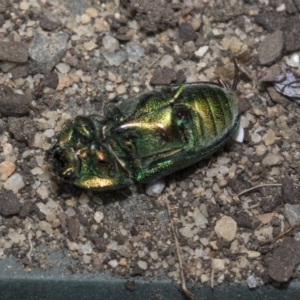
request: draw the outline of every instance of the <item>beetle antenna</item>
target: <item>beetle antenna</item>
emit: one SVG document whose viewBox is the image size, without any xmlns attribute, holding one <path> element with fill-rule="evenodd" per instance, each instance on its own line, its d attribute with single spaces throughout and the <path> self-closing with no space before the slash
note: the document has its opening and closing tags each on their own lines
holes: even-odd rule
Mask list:
<svg viewBox="0 0 300 300">
<path fill-rule="evenodd" d="M 234 68 L 234 77 L 231 88 L 232 91 L 235 91 L 237 87 L 237 85 L 239 81 L 239 76 L 240 70 L 238 66 L 235 58 L 233 58 Z"/>
</svg>

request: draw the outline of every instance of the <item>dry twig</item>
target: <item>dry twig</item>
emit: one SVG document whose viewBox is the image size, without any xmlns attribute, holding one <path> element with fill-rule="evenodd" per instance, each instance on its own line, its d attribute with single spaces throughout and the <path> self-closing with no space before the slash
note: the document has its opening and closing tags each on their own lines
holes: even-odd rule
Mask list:
<svg viewBox="0 0 300 300">
<path fill-rule="evenodd" d="M 247 193 L 260 188 L 265 187 L 280 187 L 283 185 L 281 184 L 263 184 L 261 185 L 255 186 L 250 188 L 243 191 L 238 194 L 234 195 L 230 195 L 233 197 L 239 197 Z"/>
<path fill-rule="evenodd" d="M 170 206 L 168 198 L 166 198 L 166 204 L 169 216 L 170 225 L 172 230 L 177 255 L 179 266 L 180 271 L 181 287 L 185 295 L 191 300 L 197 300 L 197 298 L 192 294 L 194 293 L 190 292 L 186 286 L 186 282 L 183 269 L 183 262 L 182 262 L 180 246 L 177 236 L 173 221 L 172 219 Z"/>
<path fill-rule="evenodd" d="M 296 228 L 300 226 L 300 223 L 296 223 L 296 224 L 284 231 L 280 233 L 279 234 L 278 236 L 270 240 L 262 242 L 261 244 L 264 245 L 268 245 L 275 242 L 283 237 L 287 234 L 289 233 Z"/>
</svg>

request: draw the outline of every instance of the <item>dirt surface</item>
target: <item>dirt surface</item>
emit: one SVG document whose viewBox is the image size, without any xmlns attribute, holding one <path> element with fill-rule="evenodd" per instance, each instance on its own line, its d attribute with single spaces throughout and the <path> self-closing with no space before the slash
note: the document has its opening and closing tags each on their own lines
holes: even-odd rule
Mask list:
<svg viewBox="0 0 300 300">
<path fill-rule="evenodd" d="M 271 85 L 258 83 L 258 73 L 279 62 L 283 62 L 297 75 L 300 65 L 299 1 L 243 1 L 233 0 L 224 5 L 222 1 L 161 1 L 119 0 L 111 1 L 66 1 L 7 0 L 0 2 L 0 248 L 0 260 L 15 256 L 27 272 L 37 268 L 50 269 L 52 264 L 46 259 L 50 252 L 64 249 L 67 255 L 77 261 L 76 268 L 70 267 L 66 272 L 106 272 L 120 278 L 170 278 L 176 283 L 180 282 L 180 269 L 165 201 L 170 201 L 172 219 L 178 235 L 186 280 L 189 284 L 222 285 L 230 283 L 247 283 L 252 290 L 262 285 L 283 283 L 298 277 L 300 230 L 297 226 L 300 221 L 299 157 L 300 111 L 299 104 L 282 96 Z M 143 185 L 112 192 L 99 192 L 83 190 L 56 180 L 44 158 L 45 153 L 66 121 L 78 115 L 101 114 L 105 104 L 116 97 L 124 99 L 161 84 L 202 81 L 216 81 L 214 71 L 225 65 L 230 79 L 234 56 L 238 61 L 241 73 L 237 92 L 245 135 L 243 143 L 231 142 L 211 157 L 165 178 L 165 188 L 158 194 Z M 263 184 L 273 184 L 238 196 L 244 190 Z M 247 53 L 251 60 L 239 59 L 242 53 Z M 125 289 L 134 290 L 134 285 L 129 282 Z"/>
</svg>

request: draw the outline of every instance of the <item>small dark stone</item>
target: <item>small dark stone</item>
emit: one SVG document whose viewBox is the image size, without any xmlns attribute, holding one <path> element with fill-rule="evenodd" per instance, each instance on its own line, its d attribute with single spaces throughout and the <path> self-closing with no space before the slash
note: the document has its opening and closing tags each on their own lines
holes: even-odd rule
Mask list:
<svg viewBox="0 0 300 300">
<path fill-rule="evenodd" d="M 272 32 L 283 29 L 284 25 L 285 25 L 286 21 L 285 15 L 273 12 L 267 12 L 260 14 L 257 16 L 254 19 L 257 24 L 261 26 L 266 30 L 271 33 Z"/>
<path fill-rule="evenodd" d="M 68 218 L 67 223 L 68 232 L 72 240 L 75 241 L 77 238 L 79 234 L 80 228 L 80 224 L 78 220 L 73 218 Z"/>
<path fill-rule="evenodd" d="M 213 14 L 214 20 L 214 21 L 221 22 L 226 22 L 240 15 L 244 14 L 244 9 L 243 5 L 231 5 L 230 2 L 227 2 L 225 6 L 223 2 L 216 2 L 212 9 L 211 13 Z"/>
<path fill-rule="evenodd" d="M 285 282 L 289 280 L 292 276 L 295 268 L 300 262 L 300 242 L 288 237 L 289 238 L 285 238 L 281 245 L 274 251 L 272 258 L 269 263 L 268 268 L 268 273 L 271 278 L 279 282 Z"/>
<path fill-rule="evenodd" d="M 223 240 L 221 237 L 219 240 L 218 238 L 217 244 L 220 251 L 226 249 L 230 249 L 231 245 L 231 242 Z"/>
<path fill-rule="evenodd" d="M 18 214 L 20 211 L 22 207 L 22 205 L 17 197 L 16 197 L 12 191 L 6 191 L 6 190 L 0 192 L 0 215 L 6 217 Z"/>
<path fill-rule="evenodd" d="M 137 265 L 135 265 L 132 269 L 131 274 L 129 275 L 134 276 L 139 276 L 143 275 L 144 271 L 145 270 L 143 270 Z"/>
<path fill-rule="evenodd" d="M 221 212 L 221 208 L 219 206 L 212 203 L 208 203 L 207 207 L 207 211 L 209 216 L 212 217 L 218 216 Z"/>
<path fill-rule="evenodd" d="M 294 181 L 288 176 L 286 176 L 282 181 L 281 194 L 282 192 L 282 199 L 284 203 L 297 204 L 299 204 L 300 194 L 300 190 L 294 185 Z"/>
<path fill-rule="evenodd" d="M 133 236 L 137 236 L 138 235 L 138 231 L 135 226 L 132 226 L 130 230 L 131 235 Z"/>
<path fill-rule="evenodd" d="M 5 21 L 5 19 L 3 15 L 4 14 L 0 14 L 0 28 L 4 25 Z"/>
<path fill-rule="evenodd" d="M 275 88 L 271 86 L 270 85 L 267 89 L 269 95 L 272 101 L 280 104 L 284 106 L 284 107 L 288 105 L 290 101 L 285 97 L 281 94 L 277 92 Z"/>
<path fill-rule="evenodd" d="M 78 219 L 79 219 L 80 224 L 84 226 L 88 226 L 89 222 L 88 224 L 88 219 L 82 215 L 79 215 Z"/>
<path fill-rule="evenodd" d="M 240 113 L 242 114 L 248 110 L 250 109 L 251 105 L 249 100 L 244 98 L 239 98 L 238 106 L 239 110 Z"/>
<path fill-rule="evenodd" d="M 238 193 L 242 192 L 242 191 L 252 187 L 251 183 L 245 180 L 240 176 L 238 175 L 237 177 L 233 178 L 228 181 L 228 185 L 234 192 L 238 194 Z"/>
<path fill-rule="evenodd" d="M 300 13 L 300 0 L 293 0 L 293 2 L 297 8 Z"/>
<path fill-rule="evenodd" d="M 135 282 L 132 280 L 127 280 L 124 285 L 124 288 L 129 291 L 132 292 L 135 290 L 136 290 Z"/>
<path fill-rule="evenodd" d="M 57 89 L 56 88 L 59 82 L 58 74 L 55 72 L 49 72 L 51 73 L 47 73 L 44 75 L 43 82 L 44 87 L 48 87 L 53 89 Z"/>
<path fill-rule="evenodd" d="M 297 11 L 298 11 L 296 6 L 295 5 L 294 0 L 285 0 L 286 11 L 291 14 L 297 13 Z"/>
<path fill-rule="evenodd" d="M 269 213 L 274 211 L 274 209 L 282 204 L 282 199 L 281 195 L 277 195 L 272 199 L 270 199 L 267 201 L 262 205 L 262 209 L 264 213 Z"/>
<path fill-rule="evenodd" d="M 176 73 L 174 69 L 166 68 L 168 67 L 163 67 L 162 69 L 158 69 L 155 71 L 154 72 L 152 77 L 150 81 L 150 84 L 155 85 L 168 85 L 176 80 Z"/>
<path fill-rule="evenodd" d="M 131 4 L 127 6 L 128 14 L 131 15 L 138 22 L 142 29 L 149 33 L 164 30 L 171 27 L 175 26 L 177 22 L 177 18 L 175 16 L 170 4 L 166 1 L 154 0 L 150 1 L 140 0 L 132 0 L 128 1 L 121 1 L 123 2 L 127 2 Z"/>
<path fill-rule="evenodd" d="M 131 38 L 125 34 L 118 34 L 114 37 L 121 42 L 126 42 L 130 40 Z"/>
<path fill-rule="evenodd" d="M 96 248 L 99 252 L 105 252 L 106 250 L 106 246 L 104 238 L 100 237 L 96 237 L 92 239 L 94 244 Z"/>
<path fill-rule="evenodd" d="M 284 45 L 283 32 L 279 30 L 267 36 L 264 41 L 262 41 L 259 47 L 258 51 L 259 61 L 261 65 L 269 65 L 275 62 L 281 58 L 283 51 Z"/>
<path fill-rule="evenodd" d="M 179 37 L 183 42 L 194 41 L 198 38 L 198 36 L 191 25 L 192 24 L 187 23 L 183 23 L 179 28 Z"/>
<path fill-rule="evenodd" d="M 34 203 L 30 201 L 26 201 L 22 206 L 21 210 L 19 214 L 20 217 L 24 218 L 28 216 L 33 212 L 34 208 Z"/>
<path fill-rule="evenodd" d="M 178 70 L 176 74 L 176 82 L 177 84 L 181 84 L 185 82 L 186 81 L 186 77 L 183 70 Z"/>
<path fill-rule="evenodd" d="M 14 93 L 14 92 L 11 88 L 4 85 L 0 85 L 0 113 L 6 116 L 20 116 L 25 115 L 29 113 L 29 104 L 30 104 L 26 96 L 24 95 Z"/>
<path fill-rule="evenodd" d="M 238 227 L 241 227 L 251 229 L 253 228 L 252 220 L 248 214 L 246 213 L 239 213 L 238 215 L 234 217 L 234 218 L 237 223 Z"/>
<path fill-rule="evenodd" d="M 115 236 L 114 239 L 118 244 L 119 245 L 124 245 L 126 240 L 125 239 L 122 235 L 119 234 Z"/>
<path fill-rule="evenodd" d="M 29 54 L 33 65 L 36 72 L 45 73 L 49 73 L 65 54 L 67 50 L 67 42 L 69 37 L 68 34 L 62 32 L 58 33 L 45 33 L 44 31 L 34 30 L 34 36 L 29 48 Z"/>
<path fill-rule="evenodd" d="M 59 23 L 53 20 L 52 20 L 47 16 L 43 14 L 40 17 L 40 25 L 44 30 L 51 31 L 55 30 L 57 27 L 58 29 Z"/>
<path fill-rule="evenodd" d="M 9 117 L 11 118 L 8 118 L 8 130 L 14 137 L 18 141 L 27 143 L 33 140 L 34 136 L 36 132 L 36 127 L 35 123 L 31 118 L 25 117 L 17 118 L 13 117 Z"/>
<path fill-rule="evenodd" d="M 297 17 L 293 17 L 287 18 L 284 30 L 285 49 L 287 52 L 291 52 L 298 51 L 300 48 L 300 34 L 299 30 L 300 26 L 300 20 L 297 15 Z"/>
<path fill-rule="evenodd" d="M 17 79 L 19 78 L 26 77 L 29 73 L 29 68 L 27 64 L 25 65 L 21 65 L 14 68 L 11 72 L 13 79 Z"/>
<path fill-rule="evenodd" d="M 0 60 L 8 61 L 13 62 L 17 62 L 22 63 L 27 62 L 28 58 L 28 45 L 20 42 L 16 42 L 12 41 L 13 42 L 0 42 Z"/>
</svg>

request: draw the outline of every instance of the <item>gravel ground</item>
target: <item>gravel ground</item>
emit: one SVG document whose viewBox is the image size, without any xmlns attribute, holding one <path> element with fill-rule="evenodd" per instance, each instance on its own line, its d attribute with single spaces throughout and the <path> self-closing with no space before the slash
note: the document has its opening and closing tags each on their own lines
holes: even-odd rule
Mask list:
<svg viewBox="0 0 300 300">
<path fill-rule="evenodd" d="M 300 66 L 300 1 L 243 0 L 220 1 L 174 0 L 81 1 L 35 0 L 19 1 L 5 0 L 0 2 L 0 207 L 0 259 L 15 256 L 28 272 L 34 269 L 50 269 L 51 265 L 47 258 L 50 252 L 65 249 L 66 255 L 78 261 L 72 272 L 104 272 L 122 278 L 168 278 L 180 283 L 180 270 L 165 199 L 170 202 L 172 222 L 177 229 L 185 277 L 188 283 L 216 286 L 231 283 L 247 283 L 252 290 L 268 283 L 277 285 L 299 277 L 300 249 L 300 189 L 298 185 L 300 170 L 299 156 L 300 112 L 299 104 L 282 96 L 271 86 L 258 83 L 258 73 L 279 62 L 283 62 L 296 74 Z M 238 59 L 242 73 L 238 88 L 245 138 L 243 143 L 230 142 L 226 147 L 204 161 L 167 177 L 161 183 L 162 191 L 140 185 L 113 192 L 86 191 L 55 180 L 43 156 L 66 121 L 78 115 L 101 113 L 105 104 L 116 97 L 124 99 L 158 85 L 183 82 L 215 81 L 215 69 L 222 73 L 224 64 L 231 71 L 234 56 Z M 262 184 L 273 184 L 238 196 L 244 190 Z M 253 59 L 245 61 L 245 56 Z"/>
</svg>

